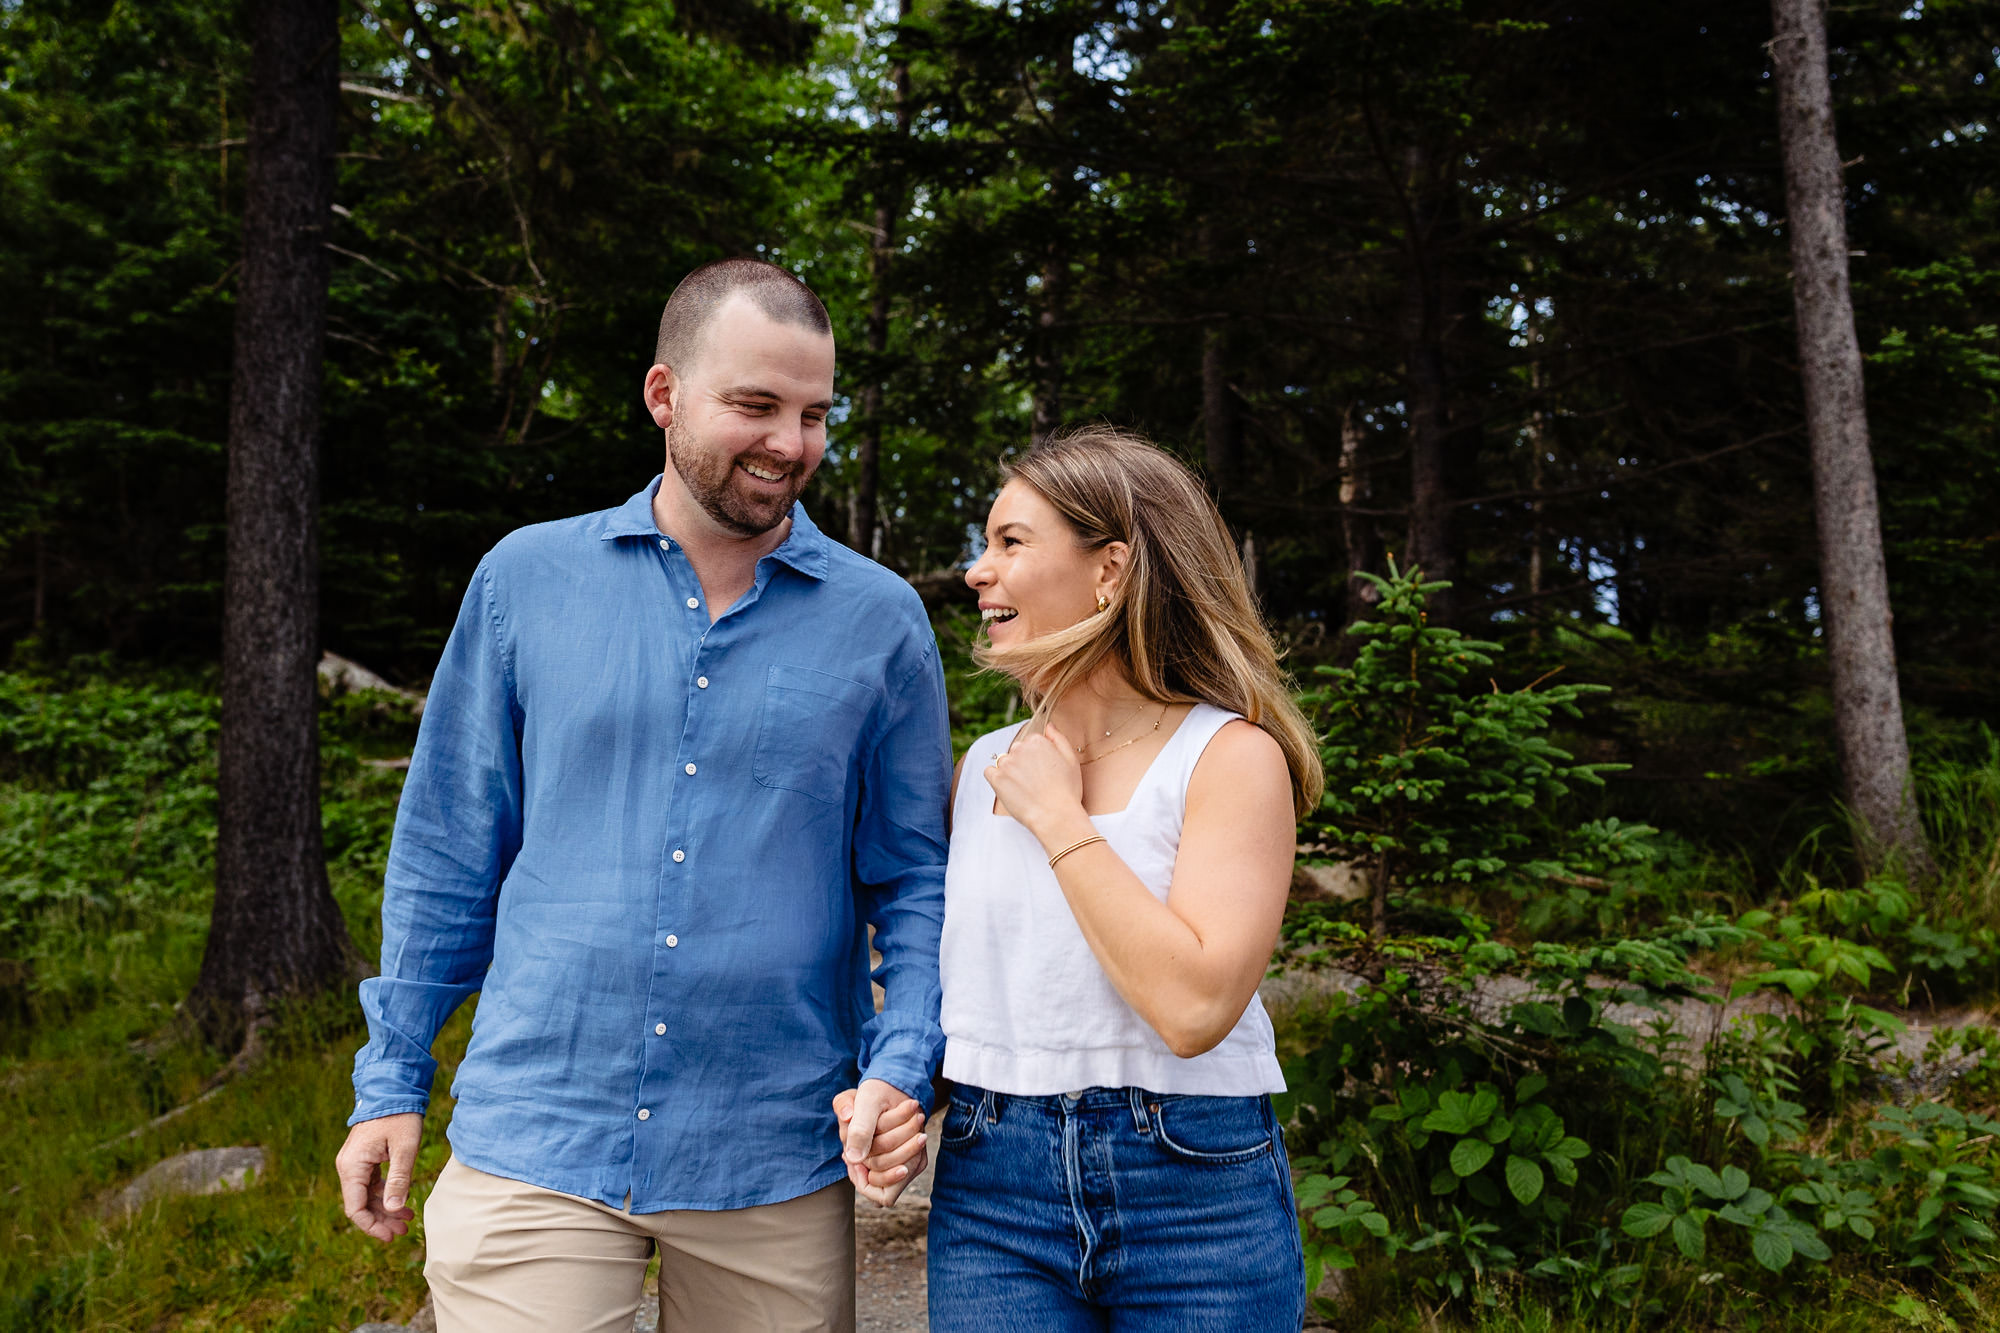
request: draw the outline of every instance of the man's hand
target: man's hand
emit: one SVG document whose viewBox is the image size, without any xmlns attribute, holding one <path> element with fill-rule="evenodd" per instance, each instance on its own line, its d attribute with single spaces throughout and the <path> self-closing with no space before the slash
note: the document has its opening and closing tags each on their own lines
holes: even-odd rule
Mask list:
<svg viewBox="0 0 2000 1333">
<path fill-rule="evenodd" d="M 884 1081 L 871 1079 L 836 1095 L 832 1104 L 840 1127 L 848 1173 L 858 1193 L 882 1207 L 892 1206 L 907 1185 L 928 1166 L 924 1116 L 919 1103 Z"/>
<path fill-rule="evenodd" d="M 335 1160 L 345 1213 L 359 1230 L 385 1243 L 405 1234 L 416 1212 L 406 1205 L 421 1135 L 423 1116 L 419 1113 L 401 1113 L 355 1124 Z M 377 1166 L 386 1163 L 386 1178 L 378 1177 Z"/>
</svg>

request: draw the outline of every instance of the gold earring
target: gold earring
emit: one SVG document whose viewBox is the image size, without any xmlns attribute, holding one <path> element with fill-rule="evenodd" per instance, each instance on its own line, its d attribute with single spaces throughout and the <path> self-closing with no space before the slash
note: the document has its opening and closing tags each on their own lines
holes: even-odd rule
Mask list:
<svg viewBox="0 0 2000 1333">
<path fill-rule="evenodd" d="M 1108 609 L 1109 603 L 1108 597 L 1101 593 L 1096 597 L 1096 609 L 1099 614 Z"/>
</svg>

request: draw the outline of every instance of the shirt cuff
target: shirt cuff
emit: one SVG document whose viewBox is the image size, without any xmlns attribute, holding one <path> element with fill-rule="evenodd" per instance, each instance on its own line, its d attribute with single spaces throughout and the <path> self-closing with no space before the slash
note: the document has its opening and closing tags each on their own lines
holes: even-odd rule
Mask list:
<svg viewBox="0 0 2000 1333">
<path fill-rule="evenodd" d="M 350 1128 L 357 1124 L 392 1115 L 408 1113 L 424 1114 L 427 1110 L 427 1100 L 392 1101 L 373 1104 L 359 1103 L 345 1124 Z"/>
<path fill-rule="evenodd" d="M 880 1079 L 918 1101 L 926 1116 L 932 1111 L 934 1103 L 932 1077 L 938 1066 L 942 1043 L 942 1031 L 932 1024 L 912 1025 L 874 1033 L 861 1063 L 859 1079 Z"/>
</svg>

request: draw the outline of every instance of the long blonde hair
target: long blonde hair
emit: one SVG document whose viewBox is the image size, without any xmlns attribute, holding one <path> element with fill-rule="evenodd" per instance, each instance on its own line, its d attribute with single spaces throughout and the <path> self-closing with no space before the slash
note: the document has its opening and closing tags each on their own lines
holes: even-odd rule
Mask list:
<svg viewBox="0 0 2000 1333">
<path fill-rule="evenodd" d="M 974 655 L 980 665 L 1014 676 L 1039 713 L 1111 659 L 1139 693 L 1159 702 L 1206 702 L 1242 715 L 1277 740 L 1288 766 L 1297 815 L 1317 809 L 1324 780 L 1315 736 L 1290 694 L 1271 639 L 1256 610 L 1232 539 L 1213 502 L 1188 468 L 1138 435 L 1099 424 L 1051 438 L 1003 467 L 1003 478 L 1030 486 L 1068 521 L 1083 549 L 1096 550 L 1118 541 L 1129 547 L 1124 572 L 1105 610 L 1072 626 L 1002 650 L 983 642 Z"/>
</svg>

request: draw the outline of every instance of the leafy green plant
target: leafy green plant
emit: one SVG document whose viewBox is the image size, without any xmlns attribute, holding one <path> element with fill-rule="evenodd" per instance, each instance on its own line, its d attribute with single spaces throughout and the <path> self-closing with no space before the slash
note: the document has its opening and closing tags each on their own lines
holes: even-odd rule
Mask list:
<svg viewBox="0 0 2000 1333">
<path fill-rule="evenodd" d="M 1879 948 L 1850 938 L 1836 914 L 1830 923 L 1824 915 L 1831 896 L 1823 894 L 1784 913 L 1760 909 L 1742 915 L 1738 926 L 1763 936 L 1755 956 L 1768 966 L 1735 982 L 1731 990 L 1732 999 L 1759 989 L 1781 989 L 1794 1000 L 1793 1012 L 1754 1014 L 1753 1025 L 1780 1031 L 1782 1043 L 1796 1058 L 1797 1088 L 1810 1101 L 1835 1109 L 1872 1078 L 1875 1060 L 1904 1028 L 1893 1014 L 1861 1002 L 1853 992 L 1866 990 L 1879 974 L 1893 973 L 1893 966 Z"/>
<path fill-rule="evenodd" d="M 1662 1190 L 1659 1200 L 1632 1204 L 1620 1220 L 1626 1235 L 1645 1240 L 1667 1233 L 1684 1258 L 1700 1261 L 1707 1253 L 1707 1223 L 1716 1219 L 1747 1232 L 1751 1253 L 1757 1263 L 1774 1272 L 1783 1270 L 1796 1256 L 1823 1262 L 1833 1254 L 1812 1225 L 1792 1216 L 1771 1192 L 1754 1186 L 1748 1173 L 1738 1166 L 1725 1166 L 1719 1171 L 1679 1155 L 1669 1158 L 1664 1168 L 1645 1179 Z"/>
<path fill-rule="evenodd" d="M 1891 1143 L 1851 1166 L 1845 1174 L 1869 1186 L 1893 1213 L 1892 1243 L 1911 1268 L 1952 1267 L 1973 1272 L 1991 1271 L 1998 1259 L 1994 1222 L 2000 1206 L 1991 1144 L 2000 1133 L 2000 1121 L 1935 1102 L 1909 1108 L 1885 1106 L 1868 1129 Z"/>
<path fill-rule="evenodd" d="M 1713 1112 L 1720 1119 L 1730 1121 L 1746 1140 L 1759 1149 L 1767 1147 L 1775 1136 L 1780 1142 L 1800 1138 L 1806 1131 L 1805 1107 L 1783 1095 L 1797 1090 L 1796 1082 L 1780 1073 L 1766 1074 L 1754 1088 L 1740 1072 L 1727 1071 L 1706 1081 L 1714 1095 Z"/>
<path fill-rule="evenodd" d="M 1511 1271 L 1517 1265 L 1516 1253 L 1499 1239 L 1502 1228 L 1494 1223 L 1467 1216 L 1455 1204 L 1448 1208 L 1449 1217 L 1445 1224 L 1420 1221 L 1421 1237 L 1407 1247 L 1413 1253 L 1433 1252 L 1443 1261 L 1437 1274 L 1422 1273 L 1416 1278 L 1419 1288 L 1429 1293 L 1447 1293 L 1454 1299 L 1465 1297 L 1470 1291 L 1481 1305 L 1495 1304 L 1495 1294 L 1489 1284 L 1494 1275 Z"/>
<path fill-rule="evenodd" d="M 1315 1172 L 1303 1177 L 1297 1188 L 1297 1205 L 1300 1210 L 1306 1238 L 1307 1290 L 1316 1290 L 1328 1269 L 1351 1269 L 1357 1261 L 1354 1250 L 1366 1237 L 1385 1242 L 1391 1255 L 1400 1246 L 1391 1233 L 1389 1218 L 1351 1188 L 1348 1176 L 1331 1176 Z"/>
<path fill-rule="evenodd" d="M 1590 1153 L 1585 1141 L 1567 1133 L 1560 1115 L 1533 1100 L 1549 1085 L 1546 1077 L 1529 1074 L 1513 1089 L 1514 1110 L 1507 1114 L 1502 1091 L 1483 1081 L 1468 1092 L 1449 1087 L 1457 1071 L 1449 1068 L 1425 1086 L 1405 1086 L 1397 1102 L 1375 1107 L 1370 1119 L 1402 1126 L 1410 1149 L 1436 1158 L 1442 1149 L 1443 1163 L 1431 1174 L 1430 1193 L 1449 1196 L 1463 1187 L 1480 1205 L 1500 1207 L 1502 1187 L 1524 1210 L 1540 1202 L 1550 1175 L 1560 1186 L 1574 1186 L 1577 1178 L 1576 1163 Z"/>
</svg>

